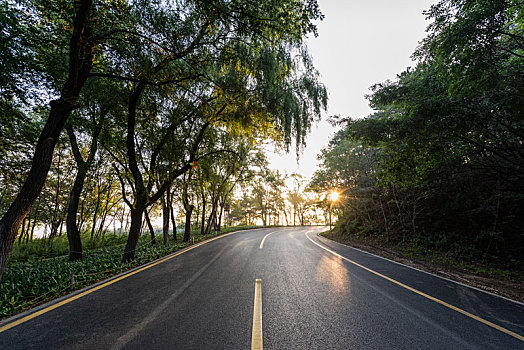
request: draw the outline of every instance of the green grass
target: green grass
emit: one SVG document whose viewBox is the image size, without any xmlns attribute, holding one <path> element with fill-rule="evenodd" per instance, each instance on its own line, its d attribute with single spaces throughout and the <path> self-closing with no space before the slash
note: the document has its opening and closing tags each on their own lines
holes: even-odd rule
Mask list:
<svg viewBox="0 0 524 350">
<path fill-rule="evenodd" d="M 339 232 L 333 233 L 325 232 L 322 234 L 331 239 L 344 243 L 354 244 L 354 243 L 381 249 L 385 249 L 390 251 L 401 257 L 409 259 L 414 261 L 425 262 L 437 265 L 461 272 L 493 278 L 519 280 L 523 280 L 522 275 L 524 268 L 521 260 L 513 259 L 509 259 L 502 264 L 494 257 L 486 259 L 478 251 L 471 247 L 453 243 L 444 245 L 440 242 L 436 242 L 428 240 L 415 239 L 402 242 L 392 242 L 386 243 L 383 236 L 372 235 L 366 236 L 342 234 Z"/>
<path fill-rule="evenodd" d="M 84 256 L 82 260 L 72 262 L 68 262 L 68 246 L 66 237 L 58 237 L 53 243 L 53 248 L 38 239 L 28 244 L 15 245 L 11 259 L 3 274 L 0 286 L 0 317 L 5 318 L 43 302 L 82 288 L 104 279 L 157 259 L 195 243 L 215 236 L 214 234 L 203 236 L 195 231 L 190 242 L 181 242 L 182 234 L 178 235 L 178 242 L 170 241 L 167 246 L 162 245 L 162 235 L 157 235 L 155 245 L 151 244 L 149 235 L 143 235 L 140 239 L 135 260 L 129 263 L 122 263 L 121 258 L 127 236 L 123 235 L 108 235 L 96 242 L 92 241 L 88 237 L 83 237 Z M 229 232 L 246 229 L 257 228 L 252 226 L 230 227 Z"/>
<path fill-rule="evenodd" d="M 54 238 L 52 245 L 49 241 L 41 239 L 36 239 L 27 243 L 15 244 L 11 253 L 10 262 L 19 262 L 38 261 L 43 259 L 61 256 L 65 256 L 69 254 L 69 247 L 66 235 L 65 235 Z M 89 233 L 81 234 L 83 250 L 84 252 L 100 248 L 105 248 L 123 245 L 125 245 L 127 239 L 127 235 L 123 235 L 107 234 L 102 237 L 91 239 Z M 140 239 L 141 242 L 145 242 L 149 239 L 149 235 L 143 235 Z"/>
</svg>

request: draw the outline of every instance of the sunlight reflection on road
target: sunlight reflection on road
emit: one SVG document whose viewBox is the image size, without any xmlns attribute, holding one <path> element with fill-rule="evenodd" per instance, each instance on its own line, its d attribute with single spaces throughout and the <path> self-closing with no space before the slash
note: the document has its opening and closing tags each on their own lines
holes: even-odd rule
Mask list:
<svg viewBox="0 0 524 350">
<path fill-rule="evenodd" d="M 331 285 L 334 291 L 340 292 L 344 291 L 349 294 L 350 290 L 350 286 L 348 272 L 346 268 L 343 263 L 341 258 L 331 255 L 326 254 L 322 257 L 317 266 L 315 276 L 317 281 L 321 281 L 327 283 Z"/>
</svg>

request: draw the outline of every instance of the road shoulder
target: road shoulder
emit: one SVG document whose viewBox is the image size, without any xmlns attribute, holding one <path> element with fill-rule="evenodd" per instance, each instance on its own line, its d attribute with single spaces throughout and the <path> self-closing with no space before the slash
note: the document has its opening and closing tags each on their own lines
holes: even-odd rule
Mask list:
<svg viewBox="0 0 524 350">
<path fill-rule="evenodd" d="M 399 253 L 392 250 L 381 247 L 374 246 L 355 241 L 348 237 L 342 237 L 338 235 L 329 235 L 324 232 L 317 236 L 325 242 L 332 242 L 360 250 L 366 253 L 372 254 L 413 268 L 475 288 L 522 303 L 524 303 L 524 282 L 511 279 L 506 279 L 477 275 L 465 272 L 447 265 L 444 265 L 428 261 L 423 261 L 406 257 Z"/>
</svg>

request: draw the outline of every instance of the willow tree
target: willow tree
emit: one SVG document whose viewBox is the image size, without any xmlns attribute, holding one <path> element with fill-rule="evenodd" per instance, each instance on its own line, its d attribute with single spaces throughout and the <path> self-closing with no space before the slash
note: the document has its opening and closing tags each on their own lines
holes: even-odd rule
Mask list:
<svg viewBox="0 0 524 350">
<path fill-rule="evenodd" d="M 1 15 L 14 23 L 12 13 L 25 14 L 20 20 L 21 26 L 11 25 L 5 30 L 14 36 L 20 31 L 30 40 L 19 40 L 5 49 L 21 57 L 22 51 L 37 55 L 39 73 L 33 76 L 47 84 L 44 91 L 54 98 L 48 98 L 48 117 L 36 144 L 31 168 L 22 187 L 0 221 L 0 272 L 4 269 L 20 225 L 41 191 L 48 173 L 56 143 L 71 112 L 80 107 L 80 96 L 85 93 L 84 85 L 88 79 L 105 78 L 120 82 L 128 89 L 125 120 L 126 176 L 121 178 L 136 190 L 132 199 L 126 198 L 131 209 L 132 223 L 124 260 L 133 259 L 143 211 L 165 192 L 173 179 L 189 169 L 189 162 L 204 155 L 198 153 L 199 140 L 205 137 L 206 129 L 227 125 L 231 128 L 239 127 L 252 132 L 257 128 L 272 130 L 287 148 L 294 136 L 298 147 L 303 145 L 312 120 L 326 103 L 326 95 L 302 47 L 303 38 L 310 33 L 317 34 L 312 21 L 321 17 L 316 1 L 279 0 L 270 4 L 263 3 L 213 0 L 204 2 L 191 0 L 173 2 L 77 0 L 57 3 L 43 0 L 28 3 L 23 12 L 10 5 Z M 137 146 L 142 146 L 141 130 L 147 130 L 142 123 L 148 123 L 146 116 L 172 130 L 181 125 L 180 132 L 173 132 L 181 141 L 188 127 L 192 129 L 192 141 L 185 145 L 162 183 L 145 180 L 143 175 L 157 162 L 167 162 L 163 156 L 171 151 L 165 148 L 176 143 L 166 141 L 149 148 L 149 165 L 144 165 Z M 172 101 L 164 109 L 180 110 L 176 118 L 182 118 L 183 122 L 172 121 L 168 112 L 149 113 L 147 101 L 156 97 L 161 96 L 158 101 Z M 21 75 L 2 72 L 2 82 L 14 79 L 19 88 L 27 82 L 19 80 Z M 304 58 L 303 63 L 291 59 L 297 53 Z M 24 31 L 23 26 L 37 29 Z M 180 102 L 184 93 L 186 102 Z"/>
<path fill-rule="evenodd" d="M 188 171 L 192 162 L 228 150 L 203 150 L 200 146 L 213 128 L 225 128 L 231 132 L 246 133 L 263 132 L 288 147 L 294 137 L 298 148 L 302 146 L 312 121 L 326 104 L 326 93 L 310 63 L 309 57 L 301 45 L 303 35 L 313 29 L 308 21 L 319 16 L 315 6 L 306 7 L 299 3 L 282 1 L 290 6 L 291 13 L 298 21 L 291 22 L 279 17 L 282 13 L 261 5 L 244 5 L 216 2 L 203 3 L 188 8 L 178 4 L 143 7 L 151 10 L 156 16 L 141 16 L 142 8 L 137 9 L 137 21 L 147 18 L 159 21 L 157 26 L 147 22 L 137 23 L 145 38 L 151 38 L 155 33 L 155 41 L 143 39 L 123 53 L 118 62 L 123 61 L 133 66 L 133 76 L 123 72 L 101 72 L 95 74 L 127 81 L 129 92 L 126 122 L 126 159 L 119 162 L 122 173 L 122 187 L 132 189 L 132 198 L 123 196 L 131 211 L 131 226 L 123 257 L 125 261 L 134 259 L 144 210 L 164 195 L 174 179 Z M 173 26 L 185 33 L 184 40 L 170 35 Z M 309 16 L 306 22 L 297 18 L 305 15 Z M 303 58 L 299 61 L 292 59 L 297 54 Z M 304 28 L 295 25 L 303 22 Z"/>
</svg>

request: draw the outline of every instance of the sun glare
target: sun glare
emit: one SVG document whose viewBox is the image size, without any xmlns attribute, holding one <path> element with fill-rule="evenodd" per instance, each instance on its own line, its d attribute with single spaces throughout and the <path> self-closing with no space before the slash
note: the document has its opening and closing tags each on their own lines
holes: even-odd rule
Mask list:
<svg viewBox="0 0 524 350">
<path fill-rule="evenodd" d="M 329 194 L 329 200 L 332 202 L 336 202 L 340 197 L 340 193 L 335 190 L 332 190 Z"/>
</svg>

